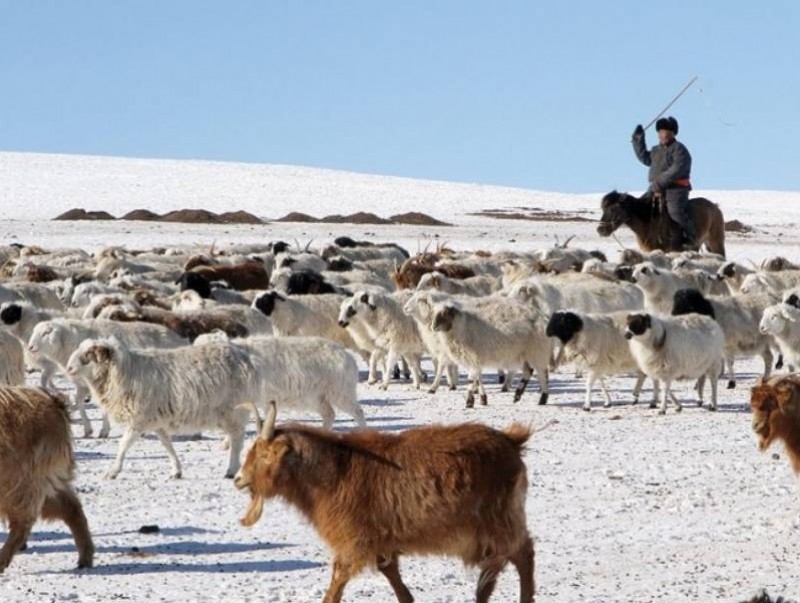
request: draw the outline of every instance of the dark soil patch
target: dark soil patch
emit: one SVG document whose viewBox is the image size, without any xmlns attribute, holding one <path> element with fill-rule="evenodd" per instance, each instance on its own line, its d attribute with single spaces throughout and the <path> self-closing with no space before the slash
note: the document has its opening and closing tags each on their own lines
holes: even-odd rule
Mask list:
<svg viewBox="0 0 800 603">
<path fill-rule="evenodd" d="M 277 222 L 288 222 L 311 223 L 315 223 L 320 221 L 319 219 L 304 213 L 298 212 L 290 212 L 284 216 L 275 220 Z"/>
<path fill-rule="evenodd" d="M 348 215 L 330 215 L 323 217 L 320 221 L 324 223 L 347 224 L 370 224 L 374 225 L 385 224 L 392 224 L 392 221 L 378 216 L 376 214 L 369 212 L 358 212 Z"/>
<path fill-rule="evenodd" d="M 256 216 L 246 211 L 240 210 L 241 211 L 229 212 L 224 212 L 218 216 L 222 222 L 230 224 L 263 224 L 264 222 Z"/>
<path fill-rule="evenodd" d="M 472 215 L 507 220 L 521 220 L 534 221 L 557 222 L 593 222 L 595 220 L 581 216 L 573 212 L 563 212 L 559 210 L 542 210 L 538 208 L 531 208 L 522 211 L 502 210 L 503 209 L 489 210 L 484 210 L 469 214 Z"/>
<path fill-rule="evenodd" d="M 156 213 L 146 209 L 137 209 L 127 213 L 119 219 L 121 220 L 142 221 L 159 221 L 162 217 Z"/>
<path fill-rule="evenodd" d="M 390 220 L 394 223 L 401 224 L 405 224 L 425 226 L 451 226 L 451 224 L 438 220 L 427 214 L 419 212 L 407 212 L 402 214 L 398 214 L 390 216 Z"/>
<path fill-rule="evenodd" d="M 747 225 L 743 223 L 738 220 L 733 220 L 725 222 L 724 229 L 726 232 L 745 233 L 750 233 L 754 231 L 752 227 Z"/>
<path fill-rule="evenodd" d="M 81 208 L 74 208 L 54 218 L 56 220 L 113 220 L 116 218 L 109 213 L 104 211 L 87 211 Z"/>
</svg>

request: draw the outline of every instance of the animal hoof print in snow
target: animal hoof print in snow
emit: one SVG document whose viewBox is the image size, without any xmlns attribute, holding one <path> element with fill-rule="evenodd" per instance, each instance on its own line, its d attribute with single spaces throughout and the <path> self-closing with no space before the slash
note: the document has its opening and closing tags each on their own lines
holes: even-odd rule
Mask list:
<svg viewBox="0 0 800 603">
<path fill-rule="evenodd" d="M 728 381 L 727 385 L 727 389 L 734 389 L 736 386 L 736 381 L 732 379 Z"/>
</svg>

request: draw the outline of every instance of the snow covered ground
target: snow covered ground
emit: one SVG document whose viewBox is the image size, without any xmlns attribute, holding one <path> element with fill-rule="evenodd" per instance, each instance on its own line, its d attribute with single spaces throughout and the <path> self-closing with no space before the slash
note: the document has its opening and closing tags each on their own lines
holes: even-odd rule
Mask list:
<svg viewBox="0 0 800 603">
<path fill-rule="evenodd" d="M 762 586 L 774 594 L 800 596 L 800 511 L 797 482 L 780 447 L 760 454 L 750 428 L 748 389 L 762 369 L 760 361 L 738 362 L 740 385 L 736 390 L 721 390 L 720 409 L 715 414 L 688 404 L 682 413 L 659 417 L 644 404 L 630 406 L 631 378 L 613 380 L 614 407 L 581 411 L 583 385 L 567 370 L 554 374 L 550 404 L 540 408 L 534 388 L 516 405 L 488 375 L 489 406 L 465 410 L 462 391 L 430 395 L 398 382 L 386 392 L 361 384 L 359 395 L 371 427 L 392 431 L 437 422 L 481 421 L 500 428 L 514 420 L 541 426 L 554 419 L 558 423 L 533 437 L 526 457 L 531 485 L 527 505 L 530 528 L 536 540 L 537 602 L 740 601 Z M 419 181 L 293 167 L 0 153 L 0 243 L 19 242 L 54 247 L 124 245 L 134 249 L 167 244 L 217 245 L 278 239 L 323 242 L 344 233 L 362 239 L 399 241 L 413 251 L 439 241 L 457 249 L 535 249 L 576 233 L 575 244 L 615 253 L 617 242 L 598 239 L 592 223 L 508 221 L 466 215 L 484 209 L 527 207 L 578 211 L 597 219 L 601 194 L 577 196 L 488 186 Z M 94 570 L 75 572 L 76 552 L 67 530 L 60 524 L 38 524 L 27 552 L 18 555 L 0 580 L 0 601 L 242 601 L 301 602 L 321 600 L 329 579 L 329 552 L 299 515 L 279 502 L 270 502 L 260 523 L 250 530 L 238 525 L 248 500 L 223 478 L 226 459 L 219 434 L 208 433 L 202 441 L 179 440 L 175 446 L 184 463 L 184 479 L 168 479 L 169 462 L 155 437 L 136 443 L 118 480 L 101 478 L 114 456 L 120 429 L 113 430 L 111 440 L 83 439 L 76 425 L 77 485 L 98 547 Z M 218 211 L 241 209 L 269 218 L 297 210 L 318 215 L 366 210 L 383 215 L 418 210 L 455 224 L 448 228 L 312 224 L 248 226 L 213 226 L 119 222 L 105 223 L 49 222 L 49 218 L 73 207 L 104 209 L 116 215 L 141 207 L 160 212 L 192 206 Z M 779 254 L 797 260 L 800 193 L 697 191 L 719 202 L 728 220 L 737 219 L 758 229 L 751 235 L 728 235 L 729 256 L 742 262 Z M 419 602 L 472 601 L 477 574 L 451 559 L 413 558 L 403 561 L 403 576 Z M 394 600 L 384 577 L 366 572 L 349 584 L 344 600 L 359 603 Z M 518 584 L 513 570 L 504 572 L 493 601 L 515 601 Z M 316 416 L 286 413 L 279 418 L 319 422 Z M 139 534 L 140 526 L 158 524 L 158 534 Z M 341 416 L 336 428 L 349 430 L 354 424 Z M 619 233 L 623 244 L 633 244 L 629 233 Z"/>
</svg>

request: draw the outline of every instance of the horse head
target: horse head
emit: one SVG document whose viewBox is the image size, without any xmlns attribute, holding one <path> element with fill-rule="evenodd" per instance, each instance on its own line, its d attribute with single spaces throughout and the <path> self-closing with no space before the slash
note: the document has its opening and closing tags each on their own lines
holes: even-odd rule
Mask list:
<svg viewBox="0 0 800 603">
<path fill-rule="evenodd" d="M 609 236 L 622 225 L 627 222 L 630 217 L 624 203 L 631 196 L 626 193 L 620 193 L 615 190 L 603 196 L 601 204 L 602 215 L 596 232 L 603 237 Z"/>
</svg>

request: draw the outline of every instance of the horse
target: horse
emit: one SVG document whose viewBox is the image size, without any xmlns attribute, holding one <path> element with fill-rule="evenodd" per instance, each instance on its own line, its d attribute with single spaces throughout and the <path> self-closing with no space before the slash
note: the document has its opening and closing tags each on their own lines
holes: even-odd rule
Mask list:
<svg viewBox="0 0 800 603">
<path fill-rule="evenodd" d="M 647 252 L 659 249 L 665 251 L 681 251 L 687 248 L 676 248 L 670 243 L 669 228 L 680 228 L 660 206 L 658 202 L 647 197 L 639 198 L 626 193 L 620 193 L 615 190 L 605 195 L 601 202 L 602 215 L 597 231 L 600 236 L 608 237 L 622 225 L 628 226 L 635 234 L 640 249 Z M 699 250 L 700 245 L 704 244 L 708 252 L 725 256 L 725 232 L 723 215 L 718 205 L 703 197 L 697 197 L 689 201 L 696 232 L 696 244 L 693 250 Z"/>
</svg>

